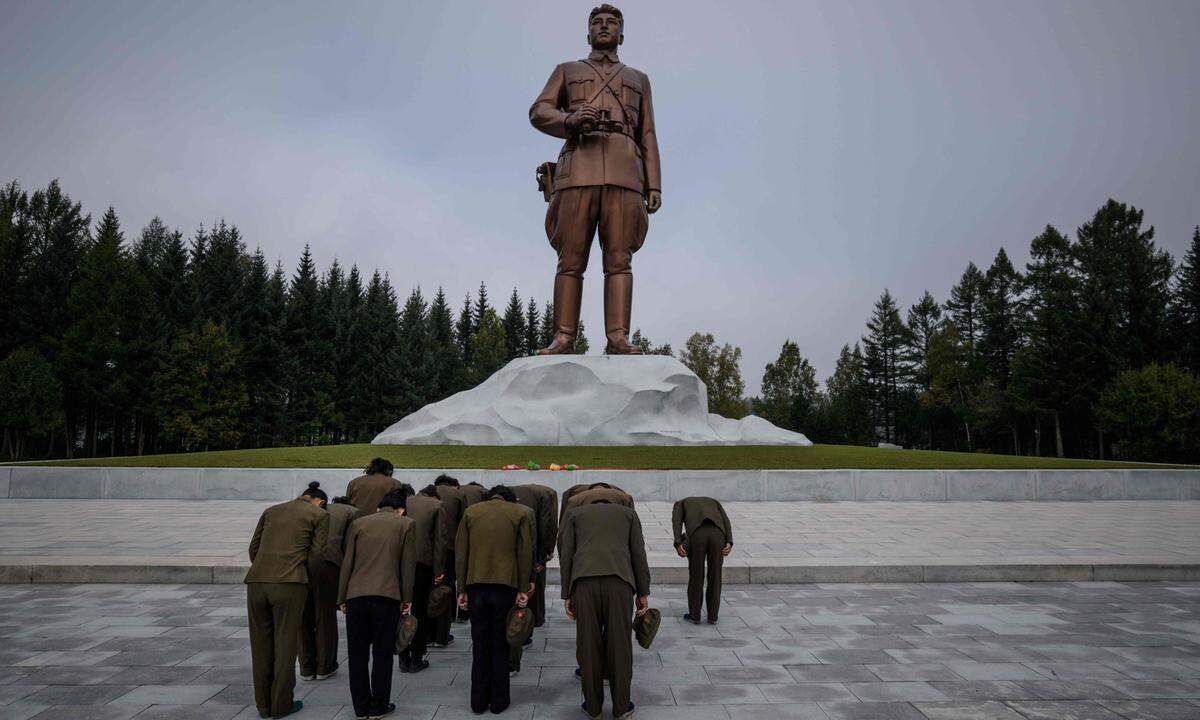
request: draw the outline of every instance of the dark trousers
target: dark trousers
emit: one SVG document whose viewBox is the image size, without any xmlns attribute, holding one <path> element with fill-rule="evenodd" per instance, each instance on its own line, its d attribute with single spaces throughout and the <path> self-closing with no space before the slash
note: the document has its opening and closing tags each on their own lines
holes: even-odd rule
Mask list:
<svg viewBox="0 0 1200 720">
<path fill-rule="evenodd" d="M 624 714 L 629 709 L 632 672 L 632 624 L 634 609 L 633 588 L 618 576 L 582 577 L 574 583 L 571 592 L 572 605 L 576 616 L 577 652 L 587 713 L 592 716 L 598 716 L 602 713 L 604 678 L 609 678 L 613 717 Z"/>
<path fill-rule="evenodd" d="M 725 534 L 717 527 L 706 520 L 688 539 L 688 555 L 689 577 L 687 592 L 689 612 L 693 621 L 699 621 L 702 599 L 706 601 L 709 621 L 717 621 L 719 612 L 721 592 L 723 558 L 722 550 L 725 544 Z M 707 593 L 704 587 L 707 580 Z"/>
<path fill-rule="evenodd" d="M 507 614 L 515 604 L 517 591 L 510 586 L 490 584 L 474 584 L 467 587 L 473 649 L 472 665 L 471 708 L 478 713 L 488 709 L 494 712 L 501 712 L 510 705 L 509 660 L 509 648 L 506 637 L 506 622 Z"/>
<path fill-rule="evenodd" d="M 338 591 L 340 567 L 324 559 L 312 570 L 313 578 L 309 588 L 301 625 L 299 650 L 301 676 L 325 675 L 333 673 L 338 667 L 337 657 L 339 640 L 336 602 Z"/>
<path fill-rule="evenodd" d="M 536 573 L 535 578 L 535 592 L 531 604 L 533 609 L 535 621 L 535 627 L 541 627 L 545 624 L 546 608 L 546 599 L 547 571 L 544 566 L 541 571 Z"/>
<path fill-rule="evenodd" d="M 247 606 L 255 702 L 259 714 L 279 718 L 291 710 L 296 679 L 295 671 L 301 624 L 307 593 L 307 585 L 298 583 L 248 583 L 247 588 Z"/>
<path fill-rule="evenodd" d="M 592 241 L 598 230 L 605 276 L 630 274 L 632 256 L 644 243 L 648 227 L 648 218 L 644 199 L 641 193 L 612 185 L 597 185 L 567 188 L 554 193 L 547 210 L 546 229 L 550 244 L 558 253 L 557 274 L 582 278 L 588 264 Z"/>
<path fill-rule="evenodd" d="M 457 591 L 455 579 L 455 559 L 453 551 L 447 550 L 445 554 L 446 568 L 444 572 L 443 584 L 447 585 L 450 589 L 451 605 L 447 612 L 440 616 L 431 620 L 433 631 L 432 642 L 442 645 L 448 644 L 453 620 L 457 611 Z"/>
<path fill-rule="evenodd" d="M 346 617 L 350 692 L 356 716 L 363 717 L 383 712 L 390 701 L 394 650 L 396 645 L 397 630 L 401 614 L 401 603 L 395 599 L 376 596 L 363 596 L 348 600 Z"/>
<path fill-rule="evenodd" d="M 429 595 L 432 585 L 433 571 L 431 566 L 423 563 L 417 563 L 415 569 L 413 602 L 411 611 L 418 623 L 417 633 L 408 647 L 404 651 L 402 661 L 410 663 L 421 661 L 425 656 L 429 640 L 433 629 L 428 614 L 428 605 Z"/>
</svg>

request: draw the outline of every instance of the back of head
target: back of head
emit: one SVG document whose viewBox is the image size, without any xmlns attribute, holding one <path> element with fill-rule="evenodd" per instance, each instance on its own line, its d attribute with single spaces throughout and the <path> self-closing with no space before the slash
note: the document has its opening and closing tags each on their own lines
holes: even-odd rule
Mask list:
<svg viewBox="0 0 1200 720">
<path fill-rule="evenodd" d="M 366 468 L 364 468 L 364 474 L 369 475 L 381 475 L 392 476 L 394 472 L 394 467 L 391 462 L 382 458 L 377 457 L 372 459 Z"/>
<path fill-rule="evenodd" d="M 484 497 L 485 500 L 491 500 L 495 498 L 499 498 L 509 502 L 517 502 L 516 496 L 512 489 L 505 485 L 496 485 L 487 492 Z"/>
<path fill-rule="evenodd" d="M 406 508 L 408 495 L 404 493 L 402 489 L 390 491 L 379 501 L 378 509 L 389 509 L 393 510 Z"/>
<path fill-rule="evenodd" d="M 434 485 L 439 486 L 445 485 L 457 488 L 461 485 L 457 479 L 442 473 L 434 480 Z"/>
<path fill-rule="evenodd" d="M 406 498 L 415 495 L 416 493 L 414 489 L 410 484 L 406 483 L 402 483 L 399 488 L 398 491 L 402 493 Z"/>
<path fill-rule="evenodd" d="M 597 482 L 588 486 L 588 489 L 595 489 L 600 488 L 611 489 L 614 487 L 608 483 L 602 482 Z"/>
<path fill-rule="evenodd" d="M 349 497 L 345 496 L 339 496 L 332 499 L 331 503 L 335 504 L 346 505 L 354 506 Z"/>
<path fill-rule="evenodd" d="M 316 481 L 310 482 L 306 490 L 302 493 L 301 497 L 307 497 L 316 499 L 321 501 L 323 508 L 328 502 L 328 497 L 326 493 L 320 489 L 320 483 Z"/>
<path fill-rule="evenodd" d="M 426 496 L 434 498 L 438 497 L 437 496 L 437 489 L 435 485 L 430 484 L 420 490 L 420 494 Z"/>
</svg>

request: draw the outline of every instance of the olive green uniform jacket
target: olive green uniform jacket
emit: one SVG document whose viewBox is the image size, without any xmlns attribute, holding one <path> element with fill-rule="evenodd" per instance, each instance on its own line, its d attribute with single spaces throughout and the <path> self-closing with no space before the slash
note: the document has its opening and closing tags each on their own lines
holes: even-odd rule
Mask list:
<svg viewBox="0 0 1200 720">
<path fill-rule="evenodd" d="M 626 582 L 639 597 L 650 593 L 650 574 L 640 518 L 632 508 L 607 502 L 601 502 L 582 506 L 569 511 L 561 530 L 560 555 L 562 597 L 569 600 L 575 581 L 588 577 L 615 576 Z"/>
<path fill-rule="evenodd" d="M 558 493 L 550 487 L 537 484 L 525 484 L 512 487 L 519 502 L 534 511 L 536 520 L 535 532 L 537 562 L 543 564 L 547 562 L 554 552 L 558 529 Z"/>
<path fill-rule="evenodd" d="M 244 583 L 309 583 L 311 575 L 308 569 L 324 559 L 329 529 L 329 516 L 325 511 L 314 505 L 306 498 L 299 498 L 267 508 L 260 517 L 249 546 L 251 566 L 244 579 Z"/>
<path fill-rule="evenodd" d="M 721 503 L 709 497 L 690 497 L 678 501 L 674 504 L 672 514 L 673 535 L 675 545 L 686 544 L 686 537 L 691 535 L 707 520 L 724 532 L 726 544 L 733 544 L 732 525 Z"/>
<path fill-rule="evenodd" d="M 459 523 L 466 506 L 465 500 L 460 490 L 454 486 L 446 485 L 436 485 L 435 489 L 445 508 L 447 524 L 448 551 L 455 552 L 455 542 Z"/>
<path fill-rule="evenodd" d="M 430 566 L 435 576 L 444 572 L 445 556 L 448 541 L 446 513 L 442 502 L 439 498 L 419 494 L 408 497 L 405 516 L 416 522 L 416 562 Z"/>
<path fill-rule="evenodd" d="M 355 506 L 339 503 L 329 503 L 327 509 L 329 516 L 329 530 L 325 556 L 328 561 L 340 566 L 343 560 L 345 545 L 345 535 L 349 525 L 353 520 L 361 515 L 360 511 Z"/>
<path fill-rule="evenodd" d="M 381 500 L 390 492 L 402 488 L 402 483 L 389 476 L 378 474 L 374 475 L 364 475 L 354 479 L 347 485 L 347 495 L 354 506 L 364 515 L 370 515 L 375 513 Z"/>
<path fill-rule="evenodd" d="M 510 503 L 498 497 L 468 506 L 460 523 L 456 541 L 456 572 L 460 593 L 473 584 L 493 584 L 506 585 L 523 592 L 527 591 L 533 564 L 533 530 L 528 509 L 517 503 Z"/>
<path fill-rule="evenodd" d="M 339 581 L 338 605 L 356 597 L 371 596 L 387 597 L 405 603 L 412 603 L 416 564 L 416 522 L 386 508 L 356 520 L 350 525 Z"/>
</svg>

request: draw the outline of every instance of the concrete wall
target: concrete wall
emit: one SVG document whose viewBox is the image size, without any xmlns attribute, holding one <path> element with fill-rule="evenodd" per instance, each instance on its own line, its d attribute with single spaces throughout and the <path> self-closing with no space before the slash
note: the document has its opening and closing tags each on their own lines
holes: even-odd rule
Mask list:
<svg viewBox="0 0 1200 720">
<path fill-rule="evenodd" d="M 425 469 L 397 471 L 395 477 L 419 489 L 444 471 L 464 482 L 517 484 L 535 482 L 563 490 L 573 485 L 604 481 L 621 487 L 642 501 L 670 501 L 691 495 L 708 495 L 724 501 L 923 501 L 984 500 L 1003 501 L 1060 500 L 1200 500 L 1200 470 L 1178 469 L 1114 470 L 823 470 L 649 471 L 587 470 L 568 472 Z M 8 467 L 0 467 L 0 499 L 80 498 L 85 499 L 230 499 L 283 500 L 296 497 L 313 479 L 332 496 L 344 493 L 347 482 L 360 473 L 353 469 L 118 468 L 56 467 Z"/>
</svg>

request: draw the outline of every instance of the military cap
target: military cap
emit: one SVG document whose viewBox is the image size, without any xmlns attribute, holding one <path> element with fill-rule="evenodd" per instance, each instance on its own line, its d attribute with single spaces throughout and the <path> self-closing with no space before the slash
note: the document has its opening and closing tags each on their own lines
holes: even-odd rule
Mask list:
<svg viewBox="0 0 1200 720">
<path fill-rule="evenodd" d="M 418 627 L 418 620 L 413 614 L 406 614 L 402 618 L 397 630 L 396 646 L 395 653 L 398 654 L 406 650 L 417 635 Z"/>
<path fill-rule="evenodd" d="M 451 601 L 451 590 L 449 586 L 445 584 L 438 584 L 431 588 L 429 596 L 427 613 L 429 617 L 439 617 L 445 614 L 450 609 Z"/>
<path fill-rule="evenodd" d="M 655 607 L 647 610 L 644 614 L 635 618 L 634 623 L 634 630 L 637 641 L 640 646 L 645 649 L 649 648 L 659 629 L 661 622 L 661 611 Z"/>
<path fill-rule="evenodd" d="M 509 611 L 506 622 L 506 635 L 508 644 L 512 647 L 521 647 L 531 635 L 534 627 L 534 614 L 531 608 L 515 606 Z"/>
</svg>

